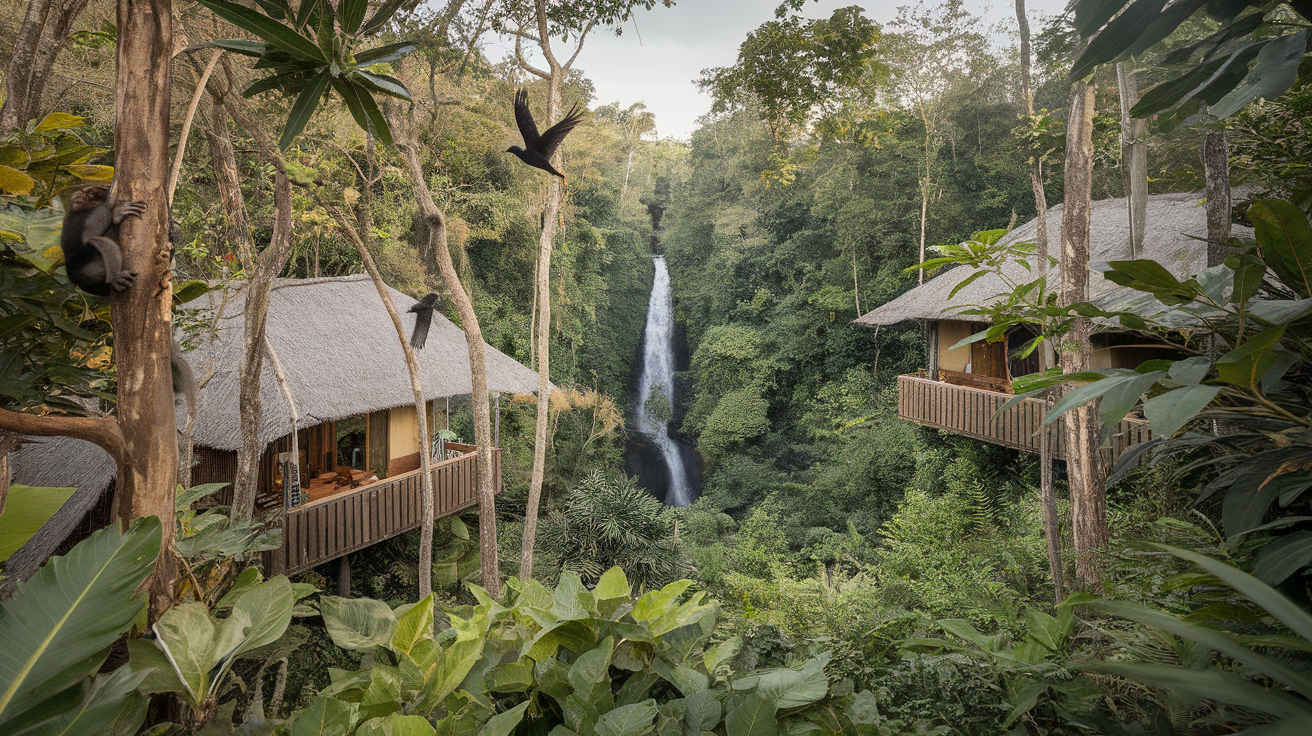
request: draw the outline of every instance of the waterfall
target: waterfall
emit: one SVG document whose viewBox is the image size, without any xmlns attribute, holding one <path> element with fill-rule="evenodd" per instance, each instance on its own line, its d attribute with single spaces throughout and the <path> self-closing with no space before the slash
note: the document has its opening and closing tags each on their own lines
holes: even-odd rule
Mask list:
<svg viewBox="0 0 1312 736">
<path fill-rule="evenodd" d="M 668 423 L 669 413 L 673 406 L 674 383 L 673 314 L 669 273 L 663 256 L 653 256 L 655 276 L 648 306 L 642 354 L 643 361 L 636 407 L 636 431 L 651 440 L 659 450 L 670 477 L 666 501 L 670 505 L 682 507 L 691 504 L 694 499 L 680 447 L 669 434 Z M 662 395 L 665 403 L 658 413 L 649 413 L 650 409 L 659 407 Z M 653 388 L 657 388 L 657 397 L 653 397 Z"/>
</svg>

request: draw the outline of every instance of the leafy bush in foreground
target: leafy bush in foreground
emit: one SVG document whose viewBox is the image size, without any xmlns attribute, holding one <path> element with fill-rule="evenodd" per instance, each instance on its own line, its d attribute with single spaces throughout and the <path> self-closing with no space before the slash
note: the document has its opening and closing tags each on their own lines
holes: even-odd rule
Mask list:
<svg viewBox="0 0 1312 736">
<path fill-rule="evenodd" d="M 736 637 L 712 646 L 720 606 L 700 593 L 686 596 L 692 581 L 679 581 L 635 598 L 622 570 L 611 568 L 590 591 L 574 573 L 566 572 L 553 592 L 535 581 L 510 580 L 505 604 L 494 601 L 481 588 L 470 586 L 480 601 L 467 618 L 449 615 L 450 627 L 435 635 L 433 598 L 393 610 L 380 601 L 324 597 L 321 608 L 329 632 L 338 646 L 365 654 L 366 667 L 358 671 L 331 670 L 333 683 L 291 721 L 290 734 L 368 734 L 385 733 L 506 735 L 513 732 L 579 736 L 718 733 L 730 736 L 770 736 L 783 733 L 876 734 L 879 717 L 872 693 L 853 693 L 850 683 L 831 686 L 825 671 L 827 654 L 773 669 L 737 672 L 732 664 L 742 642 Z"/>
</svg>

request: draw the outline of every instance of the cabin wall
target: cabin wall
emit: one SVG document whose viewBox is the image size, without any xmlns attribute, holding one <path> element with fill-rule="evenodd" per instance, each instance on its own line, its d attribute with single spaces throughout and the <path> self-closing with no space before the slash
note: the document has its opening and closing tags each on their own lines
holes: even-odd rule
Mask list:
<svg viewBox="0 0 1312 736">
<path fill-rule="evenodd" d="M 207 483 L 228 483 L 227 487 L 207 497 L 200 505 L 231 504 L 233 499 L 232 485 L 235 481 L 237 468 L 237 452 L 197 446 L 195 453 L 198 463 L 192 468 L 192 486 Z M 256 512 L 261 513 L 281 508 L 283 504 L 283 494 L 277 466 L 277 454 L 291 450 L 290 434 L 275 441 L 266 447 L 259 463 L 259 474 L 255 504 Z"/>
<path fill-rule="evenodd" d="M 389 438 L 388 459 L 393 460 L 419 452 L 417 434 L 418 430 L 414 407 L 410 406 L 393 408 L 389 412 Z"/>
<path fill-rule="evenodd" d="M 959 341 L 968 337 L 981 329 L 981 324 L 961 321 L 939 321 L 937 325 L 938 343 L 938 368 L 958 372 L 967 372 L 970 365 L 971 352 L 970 345 L 955 349 L 950 348 Z"/>
</svg>

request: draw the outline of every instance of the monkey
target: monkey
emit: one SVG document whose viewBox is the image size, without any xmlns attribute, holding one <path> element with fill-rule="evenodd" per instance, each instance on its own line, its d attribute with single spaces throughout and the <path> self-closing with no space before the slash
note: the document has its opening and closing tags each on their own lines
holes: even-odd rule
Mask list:
<svg viewBox="0 0 1312 736">
<path fill-rule="evenodd" d="M 122 250 L 117 240 L 119 225 L 125 217 L 144 214 L 146 203 L 137 201 L 113 202 L 110 196 L 110 189 L 102 185 L 88 185 L 73 192 L 63 225 L 61 243 L 67 272 L 71 281 L 86 292 L 99 296 L 108 296 L 112 290 L 123 291 L 131 287 L 135 281 L 136 273 L 124 267 Z"/>
<path fill-rule="evenodd" d="M 61 242 L 67 274 L 73 283 L 87 293 L 102 297 L 109 296 L 112 290 L 123 291 L 134 286 L 137 274 L 124 266 L 123 252 L 118 240 L 119 225 L 127 216 L 140 216 L 146 211 L 146 203 L 138 201 L 112 202 L 110 187 L 89 184 L 74 191 L 62 227 Z M 171 351 L 172 388 L 176 398 L 180 394 L 186 402 L 189 425 L 196 415 L 198 389 L 194 373 L 183 355 L 181 346 L 174 340 Z M 170 217 L 170 240 L 176 227 Z"/>
</svg>

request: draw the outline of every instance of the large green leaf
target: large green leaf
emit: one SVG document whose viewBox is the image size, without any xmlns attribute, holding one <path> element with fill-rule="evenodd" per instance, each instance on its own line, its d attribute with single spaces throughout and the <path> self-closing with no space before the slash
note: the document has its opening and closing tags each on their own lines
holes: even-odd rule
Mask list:
<svg viewBox="0 0 1312 736">
<path fill-rule="evenodd" d="M 434 597 L 431 593 L 417 604 L 411 607 L 398 618 L 396 628 L 391 638 L 390 644 L 392 649 L 397 652 L 409 654 L 414 646 L 422 639 L 432 639 L 433 635 Z"/>
<path fill-rule="evenodd" d="M 74 707 L 43 707 L 54 704 L 50 700 L 19 719 L 22 723 L 11 722 L 6 729 L 6 736 L 129 736 L 136 733 L 145 717 L 148 701 L 137 692 L 137 687 L 148 673 L 135 671 L 130 667 L 120 667 L 111 673 L 98 675 L 78 688 L 73 688 L 65 692 L 82 695 Z"/>
<path fill-rule="evenodd" d="M 354 731 L 359 704 L 341 701 L 334 698 L 318 697 L 311 701 L 308 707 L 297 715 L 290 728 L 291 736 L 347 736 Z"/>
<path fill-rule="evenodd" d="M 698 733 L 712 730 L 720 721 L 722 713 L 722 707 L 717 697 L 717 692 L 713 690 L 705 690 L 692 695 L 687 698 L 684 719 L 685 730 L 692 733 Z"/>
<path fill-rule="evenodd" d="M 1299 636 L 1312 642 L 1312 615 L 1264 582 L 1234 567 L 1197 553 L 1164 545 L 1155 545 L 1173 555 L 1192 562 L 1218 578 L 1257 604 Z"/>
<path fill-rule="evenodd" d="M 318 106 L 320 100 L 328 84 L 332 79 L 330 71 L 325 69 L 313 77 L 309 83 L 297 98 L 291 109 L 279 143 L 280 148 L 284 150 L 289 146 L 302 131 Z"/>
<path fill-rule="evenodd" d="M 1166 37 L 1175 28 L 1162 24 L 1154 24 L 1166 4 L 1166 0 L 1136 0 L 1104 28 L 1089 44 L 1074 64 L 1069 75 L 1071 79 L 1083 79 L 1096 66 L 1115 59 L 1135 46 L 1152 29 L 1150 45 Z M 1174 5 L 1171 11 L 1178 13 L 1183 11 L 1184 15 L 1175 25 L 1182 21 L 1202 4 L 1204 0 L 1185 0 Z"/>
<path fill-rule="evenodd" d="M 779 732 L 775 716 L 775 710 L 771 702 L 754 694 L 749 694 L 730 709 L 725 719 L 725 724 L 727 736 L 776 736 Z"/>
<path fill-rule="evenodd" d="M 280 575 L 262 583 L 254 585 L 235 602 L 230 617 L 225 619 L 219 629 L 215 652 L 222 661 L 228 663 L 245 653 L 278 640 L 285 632 L 290 621 L 295 599 L 290 582 L 286 577 Z"/>
<path fill-rule="evenodd" d="M 390 641 L 397 624 L 393 611 L 385 602 L 369 599 L 350 599 L 333 596 L 323 596 L 320 603 L 322 616 L 329 635 L 338 646 L 350 650 L 367 652 L 378 646 L 386 646 Z"/>
<path fill-rule="evenodd" d="M 1245 80 L 1208 109 L 1209 115 L 1218 119 L 1224 119 L 1238 112 L 1252 102 L 1260 98 L 1274 99 L 1280 96 L 1292 86 L 1297 79 L 1299 67 L 1306 50 L 1307 31 L 1278 38 L 1265 45 L 1258 54 L 1255 66 Z"/>
<path fill-rule="evenodd" d="M 1209 648 L 1225 654 L 1263 674 L 1305 695 L 1312 694 L 1312 677 L 1277 659 L 1256 652 L 1242 645 L 1229 633 L 1189 623 L 1167 613 L 1152 610 L 1132 603 L 1100 600 L 1087 603 L 1089 607 L 1143 624 L 1199 643 Z"/>
<path fill-rule="evenodd" d="M 311 60 L 327 63 L 330 59 L 324 55 L 316 44 L 284 25 L 254 10 L 226 0 L 197 0 L 198 3 L 208 8 L 220 17 L 236 26 L 265 40 L 290 54 Z"/>
<path fill-rule="evenodd" d="M 592 704 L 600 710 L 607 710 L 613 706 L 609 669 L 614 647 L 614 640 L 608 636 L 595 648 L 581 654 L 570 668 L 567 677 L 575 695 Z"/>
<path fill-rule="evenodd" d="M 1097 662 L 1084 665 L 1085 670 L 1116 675 L 1138 681 L 1194 699 L 1205 699 L 1236 705 L 1298 722 L 1304 727 L 1312 715 L 1312 705 L 1282 691 L 1265 688 L 1233 674 L 1216 669 L 1190 670 L 1159 664 L 1118 662 Z"/>
<path fill-rule="evenodd" d="M 355 736 L 432 736 L 436 733 L 434 727 L 423 717 L 416 715 L 405 715 L 394 713 L 383 717 L 374 718 L 362 723 L 355 732 Z"/>
<path fill-rule="evenodd" d="M 361 30 L 361 35 L 366 36 L 371 35 L 391 19 L 400 8 L 413 0 L 386 0 L 368 21 Z"/>
<path fill-rule="evenodd" d="M 1312 532 L 1302 531 L 1279 538 L 1262 550 L 1253 574 L 1266 583 L 1273 585 L 1279 584 L 1295 572 L 1312 563 Z M 1312 698 L 1312 690 L 1306 690 L 1304 694 Z"/>
<path fill-rule="evenodd" d="M 456 690 L 469 672 L 482 656 L 485 641 L 483 635 L 486 630 L 486 621 L 479 621 L 477 617 L 468 621 L 449 615 L 457 637 L 434 661 L 419 663 L 430 668 L 426 673 L 422 697 L 424 711 L 431 712 L 438 707 L 443 699 Z"/>
<path fill-rule="evenodd" d="M 401 81 L 388 75 L 376 74 L 359 69 L 349 76 L 351 80 L 364 86 L 376 92 L 409 101 L 412 97 L 408 90 Z"/>
<path fill-rule="evenodd" d="M 509 736 L 522 720 L 525 712 L 531 701 L 527 700 L 512 708 L 490 718 L 479 732 L 478 736 Z"/>
<path fill-rule="evenodd" d="M 413 52 L 417 47 L 415 43 L 407 41 L 402 41 L 384 45 L 366 50 L 355 54 L 357 65 L 363 67 L 378 64 L 395 62 Z"/>
<path fill-rule="evenodd" d="M 269 51 L 268 44 L 264 42 L 235 39 L 214 40 L 205 45 L 222 49 L 247 56 L 258 58 L 265 56 Z"/>
<path fill-rule="evenodd" d="M 1045 423 L 1050 424 L 1065 413 L 1077 407 L 1099 398 L 1113 391 L 1124 394 L 1127 389 L 1139 388 L 1139 396 L 1156 382 L 1156 377 L 1146 381 L 1144 374 L 1123 373 L 1118 375 L 1111 375 L 1068 391 L 1050 407 L 1045 416 Z"/>
<path fill-rule="evenodd" d="M 97 670 L 107 655 L 110 646 L 131 624 L 143 606 L 142 600 L 132 598 L 133 592 L 151 572 L 160 550 L 160 521 L 153 517 L 136 523 L 129 532 L 123 535 L 115 524 L 94 533 L 66 555 L 52 558 L 28 581 L 17 586 L 12 596 L 0 605 L 0 699 L 0 726 L 50 697 L 74 685 Z"/>
<path fill-rule="evenodd" d="M 1284 334 L 1286 327 L 1282 325 L 1268 329 L 1249 339 L 1237 348 L 1219 358 L 1215 365 L 1220 379 L 1234 385 L 1246 388 L 1256 386 L 1259 381 L 1275 363 L 1275 350 Z"/>
<path fill-rule="evenodd" d="M 1201 385 L 1193 385 L 1172 390 L 1146 401 L 1143 407 L 1145 416 L 1151 424 L 1154 434 L 1159 436 L 1170 437 L 1210 403 L 1220 391 L 1220 387 Z"/>
<path fill-rule="evenodd" d="M 1248 211 L 1248 217 L 1252 221 L 1262 258 L 1283 283 L 1303 297 L 1312 297 L 1312 228 L 1305 214 L 1294 204 L 1280 200 L 1264 199 L 1254 204 Z"/>
<path fill-rule="evenodd" d="M 587 619 L 590 615 L 591 602 L 596 599 L 586 590 L 577 574 L 571 571 L 563 571 L 553 595 L 552 613 L 560 620 Z"/>
<path fill-rule="evenodd" d="M 624 572 L 619 566 L 614 566 L 602 575 L 594 589 L 594 595 L 597 600 L 610 600 L 620 598 L 629 598 L 631 594 L 631 588 Z"/>
<path fill-rule="evenodd" d="M 356 122 L 363 130 L 371 132 L 384 145 L 391 146 L 393 142 L 389 125 L 371 94 L 360 85 L 344 79 L 337 78 L 332 80 L 334 89 L 343 99 Z"/>
<path fill-rule="evenodd" d="M 340 0 L 337 6 L 339 23 L 343 32 L 348 35 L 354 35 L 361 25 L 367 10 L 368 0 Z"/>
<path fill-rule="evenodd" d="M 1131 110 L 1131 115 L 1136 118 L 1145 118 L 1174 106 L 1190 93 L 1199 88 L 1225 65 L 1227 59 L 1221 58 L 1201 65 L 1181 76 L 1167 81 L 1152 88 L 1145 93 Z"/>
<path fill-rule="evenodd" d="M 173 607 L 155 624 L 156 642 L 172 664 L 188 698 L 193 706 L 201 707 L 209 693 L 212 682 L 211 676 L 220 658 L 215 650 L 217 629 L 206 606 L 198 601 Z"/>
<path fill-rule="evenodd" d="M 828 679 L 824 671 L 825 659 L 817 657 L 809 660 L 798 669 L 786 668 L 761 675 L 757 683 L 756 694 L 770 701 L 777 710 L 784 710 L 808 705 L 825 697 L 828 691 Z"/>
<path fill-rule="evenodd" d="M 658 712 L 654 699 L 643 702 L 619 707 L 601 715 L 596 722 L 595 729 L 598 736 L 643 736 L 654 731 L 654 722 Z"/>
</svg>

